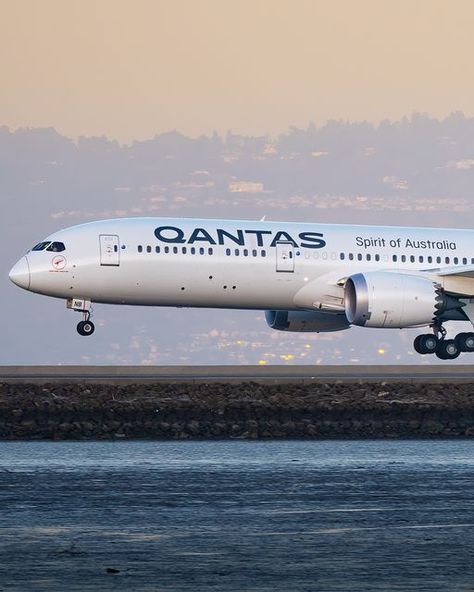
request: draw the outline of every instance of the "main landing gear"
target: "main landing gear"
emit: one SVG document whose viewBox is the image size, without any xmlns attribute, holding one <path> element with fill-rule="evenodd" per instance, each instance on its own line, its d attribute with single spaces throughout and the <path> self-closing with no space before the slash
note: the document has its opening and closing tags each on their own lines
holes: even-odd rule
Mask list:
<svg viewBox="0 0 474 592">
<path fill-rule="evenodd" d="M 453 339 L 446 339 L 446 329 L 440 325 L 433 325 L 433 334 L 425 334 L 417 336 L 414 341 L 414 348 L 417 353 L 422 354 L 434 354 L 439 358 L 445 360 L 452 360 L 458 357 L 461 352 L 474 352 L 474 333 L 460 333 Z"/>
<path fill-rule="evenodd" d="M 95 330 L 95 326 L 91 320 L 91 301 L 87 299 L 79 298 L 72 298 L 67 301 L 67 307 L 83 314 L 83 320 L 77 324 L 77 332 L 82 336 L 89 336 L 93 334 Z"/>
</svg>

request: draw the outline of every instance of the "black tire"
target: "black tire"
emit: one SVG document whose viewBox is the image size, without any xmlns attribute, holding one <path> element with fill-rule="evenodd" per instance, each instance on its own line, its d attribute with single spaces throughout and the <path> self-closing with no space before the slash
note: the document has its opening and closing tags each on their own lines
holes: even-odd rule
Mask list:
<svg viewBox="0 0 474 592">
<path fill-rule="evenodd" d="M 414 348 L 417 353 L 425 355 L 426 354 L 432 354 L 436 352 L 439 341 L 437 337 L 433 334 L 424 334 L 417 336 L 414 341 Z"/>
<path fill-rule="evenodd" d="M 474 352 L 474 333 L 461 333 L 456 336 L 455 340 L 458 346 L 462 352 Z"/>
<path fill-rule="evenodd" d="M 77 328 L 78 333 L 82 336 L 89 336 L 93 334 L 95 330 L 95 328 L 94 324 L 90 321 L 82 321 L 78 323 Z"/>
<path fill-rule="evenodd" d="M 436 350 L 436 354 L 438 358 L 445 360 L 451 360 L 455 359 L 460 355 L 461 351 L 455 339 L 445 339 L 439 341 L 438 346 Z"/>
<path fill-rule="evenodd" d="M 420 335 L 418 335 L 415 339 L 413 343 L 414 350 L 419 354 L 423 354 L 423 352 L 420 347 L 420 340 L 422 336 Z"/>
</svg>

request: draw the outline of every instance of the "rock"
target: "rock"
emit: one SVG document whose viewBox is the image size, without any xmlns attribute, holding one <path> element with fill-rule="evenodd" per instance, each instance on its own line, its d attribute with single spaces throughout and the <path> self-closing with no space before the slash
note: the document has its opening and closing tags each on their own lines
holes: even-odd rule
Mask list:
<svg viewBox="0 0 474 592">
<path fill-rule="evenodd" d="M 150 437 L 173 439 L 204 438 L 291 438 L 354 437 L 406 437 L 422 435 L 432 437 L 474 436 L 474 390 L 471 384 L 460 385 L 400 384 L 381 383 L 351 385 L 342 383 L 318 384 L 204 384 L 98 385 L 63 384 L 47 385 L 0 385 L 0 439 L 52 438 L 56 439 Z"/>
</svg>

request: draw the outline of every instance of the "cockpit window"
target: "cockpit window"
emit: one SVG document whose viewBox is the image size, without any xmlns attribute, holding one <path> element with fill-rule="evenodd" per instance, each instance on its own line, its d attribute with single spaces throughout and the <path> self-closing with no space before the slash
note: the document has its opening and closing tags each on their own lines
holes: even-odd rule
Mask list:
<svg viewBox="0 0 474 592">
<path fill-rule="evenodd" d="M 57 252 L 61 252 L 65 250 L 65 246 L 64 243 L 60 242 L 52 242 L 47 248 L 46 250 L 48 251 Z"/>
<path fill-rule="evenodd" d="M 45 242 L 40 242 L 40 243 L 33 247 L 32 251 L 40 251 L 46 249 L 47 246 L 50 245 L 50 241 L 43 241 Z"/>
</svg>

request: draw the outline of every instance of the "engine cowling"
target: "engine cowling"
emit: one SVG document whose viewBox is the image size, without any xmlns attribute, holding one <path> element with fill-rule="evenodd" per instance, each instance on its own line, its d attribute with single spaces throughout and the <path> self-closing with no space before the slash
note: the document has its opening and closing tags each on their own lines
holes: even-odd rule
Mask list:
<svg viewBox="0 0 474 592">
<path fill-rule="evenodd" d="M 265 311 L 266 321 L 270 328 L 281 331 L 304 332 L 332 332 L 346 329 L 350 326 L 346 318 L 345 314 L 339 314 L 327 313 L 316 311 L 285 311 L 281 310 L 277 311 Z"/>
<path fill-rule="evenodd" d="M 368 327 L 403 328 L 413 326 L 429 325 L 437 319 L 447 320 L 461 314 L 462 303 L 454 297 L 445 294 L 440 285 L 428 278 L 413 275 L 390 272 L 370 272 L 356 274 L 349 277 L 345 283 L 344 300 L 346 317 L 351 324 Z"/>
</svg>

